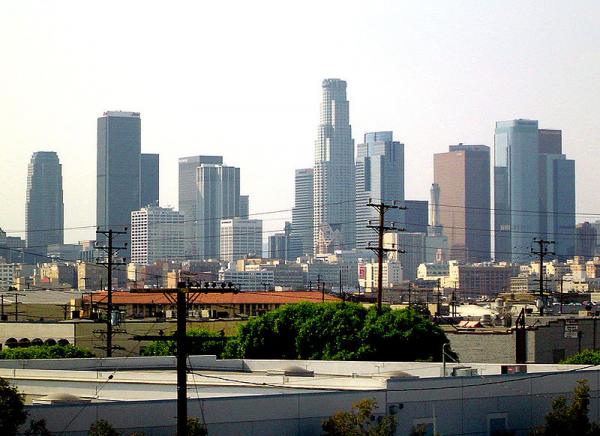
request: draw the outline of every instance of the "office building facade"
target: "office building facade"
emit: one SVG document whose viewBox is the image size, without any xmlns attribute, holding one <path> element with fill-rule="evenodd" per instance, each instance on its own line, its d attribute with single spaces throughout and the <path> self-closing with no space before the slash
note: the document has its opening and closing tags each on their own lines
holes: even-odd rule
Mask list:
<svg viewBox="0 0 600 436">
<path fill-rule="evenodd" d="M 141 118 L 138 112 L 107 111 L 97 120 L 97 225 L 100 229 L 122 231 L 125 227 L 129 227 L 131 212 L 140 209 L 140 165 L 141 143 Z M 129 248 L 119 251 L 119 255 L 129 258 Z M 131 240 L 128 228 L 127 235 L 120 240 L 123 242 Z M 104 244 L 105 240 L 99 239 L 100 244 Z"/>
<path fill-rule="evenodd" d="M 429 203 L 425 200 L 407 200 L 403 203 L 405 207 L 403 227 L 407 232 L 416 233 L 427 233 L 429 220 L 428 213 L 429 215 Z"/>
<path fill-rule="evenodd" d="M 239 200 L 239 217 L 244 219 L 248 219 L 249 217 L 249 195 L 240 195 Z"/>
<path fill-rule="evenodd" d="M 491 256 L 490 174 L 490 148 L 484 145 L 469 145 L 460 144 L 449 147 L 449 152 L 434 154 L 434 182 L 439 189 L 439 224 L 443 229 L 444 235 L 448 237 L 449 258 L 467 262 L 478 262 L 490 260 Z"/>
<path fill-rule="evenodd" d="M 314 230 L 313 240 L 315 253 L 331 253 L 337 249 L 352 249 L 355 244 L 355 188 L 354 147 L 349 120 L 349 103 L 346 97 L 346 82 L 339 79 L 325 79 L 322 84 L 322 97 L 320 111 L 320 123 L 315 148 L 314 181 L 313 190 L 314 212 Z"/>
<path fill-rule="evenodd" d="M 140 157 L 140 206 L 143 207 L 150 205 L 155 206 L 159 206 L 159 154 L 142 153 Z"/>
<path fill-rule="evenodd" d="M 539 129 L 539 148 L 540 202 L 540 234 L 544 239 L 556 241 L 552 248 L 557 258 L 563 261 L 572 256 L 575 251 L 575 225 L 576 221 L 575 210 L 576 193 L 575 188 L 575 161 L 566 158 L 562 151 L 562 130 Z"/>
<path fill-rule="evenodd" d="M 160 260 L 183 260 L 184 254 L 184 216 L 170 208 L 163 208 L 156 206 L 147 206 L 131 213 L 131 262 L 140 265 L 149 265 Z"/>
<path fill-rule="evenodd" d="M 375 208 L 368 206 L 370 200 L 376 203 L 381 202 L 390 204 L 396 201 L 400 206 L 404 201 L 404 144 L 393 140 L 393 133 L 389 131 L 365 133 L 363 144 L 357 145 L 357 150 L 355 167 L 356 193 L 356 248 L 361 249 L 367 247 L 369 242 L 376 245 L 377 235 L 372 229 L 367 227 L 370 220 L 374 224 L 378 223 L 379 215 Z M 395 223 L 399 228 L 404 224 L 404 211 L 397 209 L 391 209 L 386 214 L 386 221 Z"/>
<path fill-rule="evenodd" d="M 185 256 L 190 259 L 218 259 L 220 246 L 220 220 L 235 217 L 240 215 L 240 169 L 223 165 L 223 158 L 219 156 L 193 156 L 179 159 L 179 209 L 185 218 Z"/>
<path fill-rule="evenodd" d="M 494 150 L 494 213 L 495 261 L 528 262 L 533 237 L 540 237 L 539 164 L 539 144 L 538 121 L 518 119 L 516 120 L 496 122 Z"/>
<path fill-rule="evenodd" d="M 262 257 L 262 220 L 249 220 L 238 218 L 221 220 L 220 227 L 220 259 L 226 261 L 232 262 L 249 257 Z"/>
<path fill-rule="evenodd" d="M 294 257 L 300 256 L 306 254 L 311 254 L 314 252 L 313 245 L 314 232 L 313 217 L 313 168 L 306 168 L 295 170 L 295 202 L 292 211 L 292 241 Z"/>
<path fill-rule="evenodd" d="M 35 152 L 32 156 L 28 168 L 26 199 L 26 229 L 27 251 L 43 256 L 47 255 L 47 247 L 51 244 L 62 244 L 64 240 L 64 213 L 62 179 L 62 167 L 56 152 Z M 30 254 L 34 262 L 45 261 L 45 257 L 40 257 Z"/>
</svg>

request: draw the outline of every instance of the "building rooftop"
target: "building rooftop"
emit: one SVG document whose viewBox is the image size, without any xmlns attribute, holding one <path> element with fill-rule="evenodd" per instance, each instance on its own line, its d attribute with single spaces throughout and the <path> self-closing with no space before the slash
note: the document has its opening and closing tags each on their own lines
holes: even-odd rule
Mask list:
<svg viewBox="0 0 600 436">
<path fill-rule="evenodd" d="M 237 294 L 229 293 L 192 293 L 190 297 L 194 300 L 194 304 L 285 304 L 302 302 L 306 301 L 311 302 L 321 302 L 323 298 L 321 292 L 303 291 L 245 291 Z M 164 294 L 151 293 L 138 293 L 122 292 L 112 292 L 112 298 L 113 304 L 173 304 Z M 107 292 L 104 291 L 93 294 L 93 302 L 98 303 L 104 303 L 107 298 Z M 325 293 L 325 301 L 330 302 L 341 301 L 340 298 Z M 87 295 L 82 298 L 84 302 L 90 301 Z"/>
</svg>

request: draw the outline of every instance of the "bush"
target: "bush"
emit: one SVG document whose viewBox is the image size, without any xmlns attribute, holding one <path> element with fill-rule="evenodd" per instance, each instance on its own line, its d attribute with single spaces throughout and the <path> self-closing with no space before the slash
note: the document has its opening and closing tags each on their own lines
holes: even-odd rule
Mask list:
<svg viewBox="0 0 600 436">
<path fill-rule="evenodd" d="M 89 350 L 71 345 L 41 345 L 39 346 L 32 346 L 24 348 L 8 348 L 0 351 L 0 359 L 48 359 L 71 358 L 86 358 L 95 357 L 93 353 Z"/>
<path fill-rule="evenodd" d="M 562 361 L 561 364 L 571 364 L 594 365 L 600 365 L 600 351 L 585 350 L 581 352 Z"/>
<path fill-rule="evenodd" d="M 419 360 L 440 361 L 442 345 L 448 341 L 444 332 L 427 317 L 412 309 L 393 310 L 384 307 L 380 314 L 375 307 L 367 309 L 359 304 L 339 302 L 341 303 L 302 303 L 286 305 L 248 321 L 245 325 L 240 326 L 238 335 L 225 346 L 224 356 L 231 358 L 351 360 L 411 361 Z"/>
<path fill-rule="evenodd" d="M 187 337 L 200 338 L 206 338 L 204 341 L 192 342 L 188 348 L 188 354 L 193 355 L 215 355 L 219 357 L 224 353 L 225 343 L 221 340 L 222 336 L 220 333 L 209 331 L 205 329 L 191 329 L 187 331 Z M 164 340 L 152 342 L 141 350 L 141 356 L 162 356 L 175 355 L 176 351 L 176 344 L 175 340 Z M 210 340 L 210 338 L 219 338 L 219 340 Z"/>
<path fill-rule="evenodd" d="M 394 416 L 388 415 L 379 420 L 375 419 L 373 412 L 377 404 L 374 399 L 364 399 L 352 405 L 352 410 L 339 412 L 333 415 L 323 422 L 322 427 L 326 435 L 335 436 L 359 436 L 363 435 L 378 436 L 390 436 L 394 434 L 396 429 L 396 421 Z"/>
</svg>

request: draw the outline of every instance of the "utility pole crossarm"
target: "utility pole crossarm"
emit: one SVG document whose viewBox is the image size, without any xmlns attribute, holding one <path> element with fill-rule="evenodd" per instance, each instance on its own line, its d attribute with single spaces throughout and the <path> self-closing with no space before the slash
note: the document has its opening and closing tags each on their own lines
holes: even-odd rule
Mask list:
<svg viewBox="0 0 600 436">
<path fill-rule="evenodd" d="M 385 220 L 385 213 L 392 209 L 399 209 L 403 210 L 407 207 L 397 205 L 396 200 L 391 204 L 387 204 L 382 201 L 375 203 L 370 199 L 366 206 L 372 207 L 376 210 L 379 216 L 379 220 L 378 225 L 372 225 L 370 221 L 367 227 L 374 230 L 377 234 L 378 238 L 378 243 L 377 247 L 370 247 L 370 242 L 367 248 L 370 249 L 376 253 L 378 260 L 378 279 L 377 302 L 377 311 L 381 313 L 382 303 L 383 264 L 383 258 L 385 253 L 392 252 L 404 252 L 393 248 L 388 248 L 384 247 L 384 233 L 392 231 L 402 231 L 405 229 L 398 229 L 392 222 L 391 225 L 386 225 Z"/>
</svg>

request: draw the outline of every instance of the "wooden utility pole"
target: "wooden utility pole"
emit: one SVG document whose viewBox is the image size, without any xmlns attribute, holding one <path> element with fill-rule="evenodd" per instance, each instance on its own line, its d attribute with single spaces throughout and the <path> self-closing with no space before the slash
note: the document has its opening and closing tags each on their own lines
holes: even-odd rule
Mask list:
<svg viewBox="0 0 600 436">
<path fill-rule="evenodd" d="M 99 246 L 95 247 L 105 251 L 107 255 L 107 261 L 97 263 L 106 267 L 107 269 L 108 288 L 107 299 L 107 321 L 106 344 L 106 357 L 112 357 L 113 344 L 112 346 L 113 329 L 112 318 L 113 314 L 112 293 L 112 275 L 113 267 L 119 265 L 126 265 L 126 262 L 115 262 L 114 258 L 118 250 L 126 249 L 127 243 L 119 247 L 114 246 L 113 241 L 115 235 L 127 234 L 127 229 L 125 226 L 124 231 L 116 231 L 109 229 L 108 231 L 97 229 L 96 234 L 104 235 L 107 239 L 108 246 Z"/>
<path fill-rule="evenodd" d="M 384 248 L 384 234 L 388 231 L 403 231 L 403 229 L 396 228 L 393 222 L 389 225 L 385 225 L 385 214 L 388 210 L 395 209 L 407 209 L 404 207 L 396 205 L 395 201 L 390 205 L 383 202 L 373 203 L 370 199 L 367 206 L 372 207 L 379 213 L 379 221 L 377 225 L 372 225 L 370 220 L 367 227 L 377 231 L 378 243 L 377 247 L 372 247 L 370 241 L 367 248 L 375 252 L 377 256 L 378 260 L 377 311 L 381 312 L 382 304 L 383 262 L 384 255 L 388 252 L 404 252 L 395 247 L 389 248 Z"/>
<path fill-rule="evenodd" d="M 544 267 L 543 260 L 546 255 L 553 255 L 556 253 L 548 251 L 547 245 L 553 244 L 556 242 L 542 239 L 534 238 L 532 242 L 538 244 L 539 248 L 539 251 L 535 251 L 532 247 L 531 253 L 539 256 L 539 267 L 540 271 L 539 284 L 540 309 L 540 316 L 543 316 L 544 312 L 544 307 L 545 303 L 544 298 Z"/>
<path fill-rule="evenodd" d="M 129 292 L 156 293 L 161 293 L 170 301 L 176 303 L 177 311 L 177 329 L 175 337 L 176 341 L 177 383 L 177 436 L 187 436 L 187 370 L 188 340 L 186 331 L 187 319 L 187 308 L 188 304 L 192 304 L 202 293 L 239 293 L 239 288 L 230 283 L 223 282 L 218 285 L 214 282 L 210 283 L 206 282 L 202 284 L 196 282 L 193 284 L 179 281 L 176 288 L 133 289 Z M 132 339 L 136 340 L 142 340 L 146 339 L 157 340 L 171 340 L 173 339 L 162 335 L 158 337 L 150 336 L 137 336 Z M 174 299 L 172 294 L 177 294 Z M 216 338 L 210 338 L 211 341 Z"/>
</svg>

